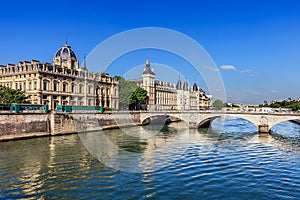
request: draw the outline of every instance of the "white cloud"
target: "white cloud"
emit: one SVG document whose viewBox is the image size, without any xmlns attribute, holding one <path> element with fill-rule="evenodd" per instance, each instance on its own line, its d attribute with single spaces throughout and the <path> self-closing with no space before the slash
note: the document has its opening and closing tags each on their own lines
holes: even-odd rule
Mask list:
<svg viewBox="0 0 300 200">
<path fill-rule="evenodd" d="M 233 71 L 237 71 L 237 69 L 232 65 L 223 65 L 219 68 L 222 70 Z"/>
</svg>

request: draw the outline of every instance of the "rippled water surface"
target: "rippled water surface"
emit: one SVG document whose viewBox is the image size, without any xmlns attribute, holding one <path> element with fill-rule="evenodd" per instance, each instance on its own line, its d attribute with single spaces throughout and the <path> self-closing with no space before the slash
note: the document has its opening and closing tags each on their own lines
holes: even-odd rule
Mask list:
<svg viewBox="0 0 300 200">
<path fill-rule="evenodd" d="M 216 119 L 212 125 L 212 129 L 189 130 L 177 124 L 172 124 L 158 133 L 141 138 L 135 136 L 150 133 L 155 133 L 155 128 L 143 127 L 136 127 L 119 130 L 113 130 L 75 135 L 48 137 L 6 142 L 0 143 L 0 198 L 17 199 L 15 198 L 48 199 L 65 198 L 74 199 L 207 199 L 300 199 L 300 126 L 289 122 L 283 123 L 273 127 L 270 135 L 258 134 L 256 127 L 246 121 L 238 119 L 228 119 L 224 121 Z M 224 126 L 219 128 L 222 122 Z"/>
</svg>

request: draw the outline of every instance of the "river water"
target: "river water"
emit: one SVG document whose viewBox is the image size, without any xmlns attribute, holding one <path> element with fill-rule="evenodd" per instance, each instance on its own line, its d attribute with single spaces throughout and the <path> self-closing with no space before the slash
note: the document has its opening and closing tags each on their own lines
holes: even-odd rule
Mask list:
<svg viewBox="0 0 300 200">
<path fill-rule="evenodd" d="M 271 135 L 257 133 L 256 127 L 248 122 L 240 119 L 228 119 L 224 121 L 216 119 L 212 124 L 212 129 L 189 130 L 181 124 L 172 124 L 159 132 L 153 127 L 136 127 L 70 135 L 38 138 L 4 142 L 0 143 L 0 198 L 7 199 L 55 199 L 59 198 L 70 199 L 296 199 L 300 199 L 300 126 L 289 122 L 282 123 L 273 127 Z"/>
</svg>

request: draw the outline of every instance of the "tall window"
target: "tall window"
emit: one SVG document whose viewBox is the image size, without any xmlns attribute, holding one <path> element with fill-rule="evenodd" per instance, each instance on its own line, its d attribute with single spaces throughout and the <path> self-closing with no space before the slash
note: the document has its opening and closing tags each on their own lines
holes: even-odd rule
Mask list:
<svg viewBox="0 0 300 200">
<path fill-rule="evenodd" d="M 76 92 L 75 91 L 75 86 L 76 85 L 72 84 L 72 93 Z"/>
<path fill-rule="evenodd" d="M 83 86 L 81 84 L 79 87 L 79 93 L 82 94 L 83 92 Z"/>
<path fill-rule="evenodd" d="M 58 86 L 57 82 L 53 82 L 53 91 L 57 91 L 57 86 Z"/>
<path fill-rule="evenodd" d="M 33 87 L 34 90 L 38 89 L 37 88 L 37 82 L 35 80 Z"/>
<path fill-rule="evenodd" d="M 63 83 L 63 92 L 67 92 L 67 84 L 65 83 Z"/>
<path fill-rule="evenodd" d="M 47 81 L 44 81 L 43 84 L 43 90 L 47 90 Z"/>
</svg>

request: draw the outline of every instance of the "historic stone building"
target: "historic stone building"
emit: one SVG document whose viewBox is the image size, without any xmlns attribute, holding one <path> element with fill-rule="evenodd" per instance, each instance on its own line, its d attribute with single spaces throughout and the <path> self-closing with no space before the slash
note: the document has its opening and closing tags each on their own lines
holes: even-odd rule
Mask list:
<svg viewBox="0 0 300 200">
<path fill-rule="evenodd" d="M 142 74 L 142 80 L 136 80 L 137 84 L 148 92 L 148 97 L 147 102 L 148 109 L 153 110 L 203 110 L 207 109 L 211 107 L 211 95 L 206 95 L 204 91 L 194 83 L 192 87 L 189 86 L 187 80 L 182 83 L 179 79 L 176 85 L 169 82 L 165 82 L 157 80 L 155 80 L 155 75 L 154 70 L 150 68 L 150 60 L 146 60 L 146 65 Z"/>
<path fill-rule="evenodd" d="M 84 66 L 80 69 L 77 57 L 71 48 L 66 42 L 55 54 L 52 64 L 48 63 L 42 63 L 36 60 L 20 62 L 18 65 L 9 64 L 6 66 L 0 66 L 0 85 L 9 87 L 13 89 L 19 89 L 25 92 L 29 97 L 30 102 L 34 104 L 48 104 L 50 109 L 55 109 L 57 105 L 69 105 L 92 106 L 100 106 L 118 109 L 119 105 L 119 88 L 118 81 L 107 74 L 103 72 L 99 73 L 88 72 L 85 60 L 84 61 Z"/>
</svg>

